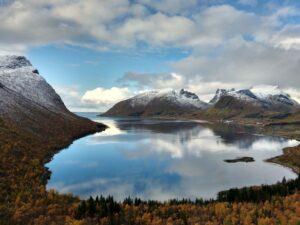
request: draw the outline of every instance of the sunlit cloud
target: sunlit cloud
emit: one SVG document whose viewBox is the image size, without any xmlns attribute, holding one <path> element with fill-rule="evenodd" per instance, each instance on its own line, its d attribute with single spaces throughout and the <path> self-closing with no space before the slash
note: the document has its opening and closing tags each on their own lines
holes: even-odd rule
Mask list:
<svg viewBox="0 0 300 225">
<path fill-rule="evenodd" d="M 130 97 L 131 93 L 130 92 L 127 88 L 121 88 L 113 87 L 109 89 L 107 89 L 99 87 L 100 88 L 95 88 L 97 89 L 87 91 L 82 97 L 82 99 L 84 102 L 93 103 L 101 105 L 110 105 L 122 100 L 124 100 Z"/>
</svg>

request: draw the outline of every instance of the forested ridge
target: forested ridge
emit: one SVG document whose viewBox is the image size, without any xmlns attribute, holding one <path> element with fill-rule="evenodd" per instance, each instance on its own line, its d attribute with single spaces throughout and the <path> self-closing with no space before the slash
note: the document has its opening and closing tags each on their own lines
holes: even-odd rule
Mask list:
<svg viewBox="0 0 300 225">
<path fill-rule="evenodd" d="M 284 221 L 288 222 L 288 219 L 284 220 L 284 216 L 279 214 L 277 211 L 282 209 L 283 205 L 281 205 L 285 200 L 283 197 L 290 195 L 294 196 L 296 201 L 294 206 L 297 213 L 300 212 L 299 203 L 300 176 L 294 180 L 286 181 L 285 177 L 281 182 L 271 185 L 262 185 L 253 187 L 235 188 L 224 191 L 218 193 L 217 199 L 204 200 L 200 198 L 195 200 L 187 199 L 172 199 L 166 202 L 153 201 L 153 200 L 144 201 L 138 198 L 127 198 L 121 203 L 114 200 L 113 195 L 106 198 L 102 196 L 95 198 L 91 197 L 87 200 L 83 200 L 78 206 L 74 216 L 76 219 L 84 221 L 88 218 L 92 221 L 96 222 L 114 224 L 146 224 L 154 222 L 144 220 L 148 214 L 157 216 L 156 220 L 161 221 L 163 225 L 165 222 L 176 221 L 180 224 L 194 224 L 190 221 L 197 221 L 205 224 L 210 221 L 201 220 L 207 216 L 213 223 L 222 224 L 222 220 L 226 220 L 226 224 L 264 224 L 267 220 L 266 224 L 274 224 L 273 222 L 277 221 L 277 224 Z M 222 215 L 222 210 L 235 214 L 233 206 L 240 206 L 241 213 L 243 208 L 252 207 L 253 213 L 251 216 L 247 215 L 247 220 L 240 223 L 235 223 L 235 219 Z M 190 210 L 181 210 L 186 207 L 191 207 L 192 209 L 201 211 L 206 210 L 210 213 L 200 218 L 195 217 L 194 212 Z M 290 220 L 296 224 L 300 224 L 300 217 L 294 217 L 295 221 Z M 267 208 L 261 211 L 254 206 Z M 263 214 L 266 218 L 260 218 Z M 282 208 L 276 209 L 279 205 Z M 293 204 L 291 204 L 291 209 L 293 208 Z M 282 217 L 280 221 L 279 215 Z"/>
</svg>

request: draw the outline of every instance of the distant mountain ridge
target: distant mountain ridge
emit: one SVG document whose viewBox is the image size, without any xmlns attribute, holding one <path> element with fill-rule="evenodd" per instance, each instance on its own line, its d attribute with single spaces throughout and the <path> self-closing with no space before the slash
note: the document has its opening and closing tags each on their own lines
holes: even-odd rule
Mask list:
<svg viewBox="0 0 300 225">
<path fill-rule="evenodd" d="M 206 115 L 214 113 L 218 115 L 224 115 L 224 110 L 231 115 L 233 114 L 244 114 L 256 112 L 264 112 L 268 111 L 273 112 L 286 112 L 297 109 L 299 108 L 299 104 L 286 93 L 277 86 L 259 85 L 246 89 L 239 90 L 231 89 L 227 90 L 223 89 L 218 89 L 214 97 L 208 103 L 201 101 L 196 94 L 183 89 L 179 91 L 174 90 L 165 92 L 153 91 L 143 93 L 126 100 L 119 102 L 106 112 L 101 115 L 106 116 L 144 116 L 148 117 L 155 116 L 159 117 L 162 116 L 178 116 L 183 115 L 187 116 L 201 112 Z"/>
<path fill-rule="evenodd" d="M 201 101 L 197 95 L 191 92 L 182 89 L 179 91 L 174 90 L 158 92 L 159 91 L 152 91 L 140 94 L 135 96 L 131 98 L 120 102 L 116 104 L 109 110 L 101 115 L 110 116 L 116 115 L 123 116 L 153 116 L 180 115 L 188 111 L 192 111 L 199 110 L 207 108 L 210 104 Z"/>
<path fill-rule="evenodd" d="M 277 86 L 262 85 L 258 85 L 248 89 L 237 90 L 233 89 L 228 90 L 222 89 L 218 89 L 214 97 L 209 103 L 219 108 L 226 105 L 225 102 L 226 100 L 228 108 L 230 108 L 229 102 L 230 98 L 233 101 L 237 101 L 241 104 L 246 104 L 249 106 L 251 106 L 265 110 L 276 111 L 288 111 L 294 108 L 300 107 L 296 101 L 292 99 L 290 95 L 286 93 Z"/>
</svg>

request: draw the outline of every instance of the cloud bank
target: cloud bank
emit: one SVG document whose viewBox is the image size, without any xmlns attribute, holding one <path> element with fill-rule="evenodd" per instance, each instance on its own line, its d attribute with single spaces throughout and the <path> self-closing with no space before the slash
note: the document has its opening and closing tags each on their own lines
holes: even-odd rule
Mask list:
<svg viewBox="0 0 300 225">
<path fill-rule="evenodd" d="M 288 1 L 279 2 L 273 1 L 240 0 L 235 3 L 223 0 L 210 1 L 206 0 L 197 1 L 193 0 L 139 0 L 135 1 L 123 0 L 91 0 L 87 1 L 79 0 L 54 0 L 50 2 L 35 0 L 15 1 L 2 1 L 0 5 L 0 54 L 16 53 L 21 54 L 30 48 L 52 44 L 78 46 L 104 52 L 117 51 L 122 52 L 133 51 L 137 53 L 141 51 L 188 51 L 189 55 L 185 58 L 169 62 L 171 72 L 158 71 L 149 73 L 144 71 L 129 71 L 125 74 L 121 74 L 113 87 L 104 89 L 100 84 L 96 84 L 93 90 L 79 90 L 73 86 L 58 88 L 64 99 L 73 111 L 79 107 L 97 110 L 107 108 L 118 101 L 133 95 L 133 93 L 148 89 L 185 88 L 195 92 L 207 100 L 217 88 L 245 88 L 258 84 L 272 84 L 280 86 L 299 98 L 300 72 L 300 10 L 298 5 Z"/>
</svg>

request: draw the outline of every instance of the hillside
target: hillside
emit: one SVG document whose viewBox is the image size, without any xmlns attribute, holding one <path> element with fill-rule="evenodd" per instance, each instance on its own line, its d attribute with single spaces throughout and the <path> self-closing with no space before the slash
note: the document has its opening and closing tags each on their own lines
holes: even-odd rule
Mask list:
<svg viewBox="0 0 300 225">
<path fill-rule="evenodd" d="M 131 116 L 154 117 L 158 117 L 167 116 L 171 117 L 183 115 L 186 113 L 204 109 L 208 107 L 208 104 L 200 100 L 196 94 L 189 92 L 183 89 L 179 91 L 175 91 L 175 90 L 163 92 L 154 91 L 150 92 L 143 93 L 126 100 L 120 102 L 116 104 L 110 109 L 106 112 L 101 115 L 103 116 Z"/>
</svg>

